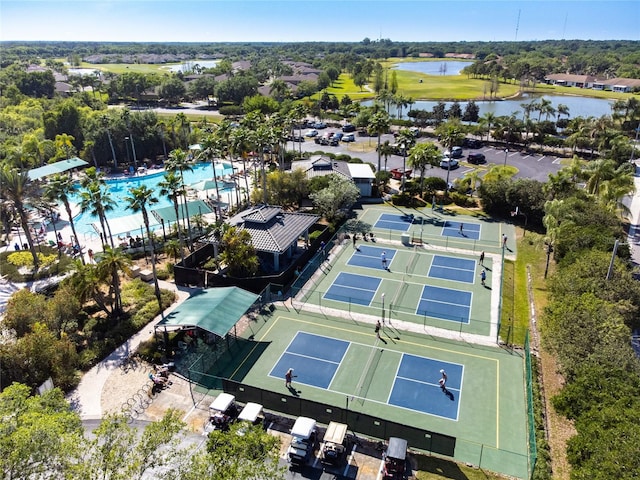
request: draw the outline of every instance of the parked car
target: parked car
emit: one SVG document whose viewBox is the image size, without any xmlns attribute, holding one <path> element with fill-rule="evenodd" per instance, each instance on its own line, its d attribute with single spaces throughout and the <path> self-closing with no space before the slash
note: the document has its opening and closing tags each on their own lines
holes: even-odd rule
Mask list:
<svg viewBox="0 0 640 480">
<path fill-rule="evenodd" d="M 447 150 L 443 153 L 446 157 L 455 158 L 460 158 L 463 156 L 463 152 L 462 148 L 458 146 L 451 147 L 451 151 Z"/>
<path fill-rule="evenodd" d="M 333 146 L 337 146 L 344 136 L 345 135 L 341 132 L 336 132 L 331 138 L 329 144 L 329 145 Z"/>
<path fill-rule="evenodd" d="M 401 180 L 404 175 L 405 179 L 411 179 L 412 169 L 403 170 L 399 168 L 395 168 L 390 170 L 391 175 L 394 180 Z"/>
<path fill-rule="evenodd" d="M 353 134 L 347 134 L 342 137 L 342 141 L 345 142 L 355 142 L 355 135 Z"/>
<path fill-rule="evenodd" d="M 326 430 L 323 440 L 321 462 L 333 465 L 339 465 L 345 457 L 346 449 L 346 437 L 348 425 L 331 421 Z"/>
<path fill-rule="evenodd" d="M 463 141 L 463 147 L 465 147 L 475 149 L 480 148 L 484 145 L 482 141 L 477 139 L 465 138 Z"/>
<path fill-rule="evenodd" d="M 323 129 L 327 128 L 327 127 L 326 123 L 322 122 L 317 122 L 313 124 L 313 128 L 318 129 Z"/>
<path fill-rule="evenodd" d="M 315 137 L 318 135 L 318 131 L 314 129 L 310 130 L 309 130 L 305 133 L 305 137 Z"/>
<path fill-rule="evenodd" d="M 346 124 L 342 127 L 342 131 L 346 133 L 353 132 L 355 132 L 356 128 L 354 125 L 350 124 Z"/>
<path fill-rule="evenodd" d="M 303 142 L 305 141 L 303 136 L 298 135 L 294 135 L 291 139 L 291 141 L 296 142 Z"/>
<path fill-rule="evenodd" d="M 467 156 L 467 158 L 468 162 L 472 164 L 481 164 L 486 162 L 486 158 L 484 154 L 480 153 L 472 153 Z"/>
<path fill-rule="evenodd" d="M 306 417 L 298 417 L 295 422 L 291 430 L 292 441 L 287 451 L 287 456 L 292 466 L 301 466 L 305 464 L 313 451 L 315 441 L 316 429 L 316 420 Z"/>
<path fill-rule="evenodd" d="M 449 169 L 449 170 L 453 169 L 458 168 L 459 164 L 458 160 L 451 158 L 445 156 L 440 162 L 440 167 L 444 169 Z"/>
<path fill-rule="evenodd" d="M 415 127 L 410 127 L 409 130 L 415 137 L 419 137 L 421 133 L 421 130 L 417 127 L 413 126 Z"/>
<path fill-rule="evenodd" d="M 406 466 L 407 440 L 396 437 L 390 437 L 389 439 L 388 446 L 384 455 L 383 476 L 384 479 L 399 479 L 404 477 Z"/>
</svg>

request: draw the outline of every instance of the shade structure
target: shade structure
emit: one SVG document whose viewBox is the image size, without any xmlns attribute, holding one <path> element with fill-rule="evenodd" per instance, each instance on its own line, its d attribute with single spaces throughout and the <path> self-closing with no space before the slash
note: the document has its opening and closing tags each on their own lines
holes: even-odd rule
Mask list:
<svg viewBox="0 0 640 480">
<path fill-rule="evenodd" d="M 76 168 L 88 165 L 89 163 L 77 157 L 74 157 L 69 159 L 56 162 L 44 166 L 29 170 L 28 175 L 31 180 L 37 180 L 52 175 L 64 172 Z"/>
<path fill-rule="evenodd" d="M 199 144 L 191 144 L 193 145 L 189 145 L 188 148 L 190 150 L 196 150 L 198 151 L 202 149 L 201 145 Z"/>
<path fill-rule="evenodd" d="M 120 235 L 130 233 L 133 237 L 141 233 L 141 229 L 146 230 L 142 213 L 137 213 L 130 215 L 108 219 L 109 223 L 109 227 L 112 235 Z M 153 216 L 149 216 L 149 225 L 151 230 L 155 230 L 158 226 L 161 220 L 156 220 Z M 98 232 L 102 231 L 99 221 L 92 224 L 95 231 Z"/>
<path fill-rule="evenodd" d="M 187 207 L 190 217 L 197 214 L 209 214 L 214 212 L 209 204 L 203 200 L 196 200 L 194 201 L 187 202 Z M 174 205 L 165 207 L 152 210 L 153 215 L 160 223 L 163 219 L 166 222 L 177 222 Z M 181 204 L 179 210 L 180 215 L 182 215 L 183 207 Z"/>
<path fill-rule="evenodd" d="M 199 291 L 195 293 L 176 308 L 167 316 L 155 325 L 157 327 L 198 327 L 222 337 L 226 336 L 237 322 L 249 309 L 260 296 L 237 287 L 220 287 Z"/>
<path fill-rule="evenodd" d="M 188 187 L 195 190 L 204 191 L 216 189 L 216 181 L 212 179 L 208 179 L 206 180 L 202 180 L 192 184 Z M 217 182 L 218 188 L 223 188 L 223 182 Z"/>
</svg>

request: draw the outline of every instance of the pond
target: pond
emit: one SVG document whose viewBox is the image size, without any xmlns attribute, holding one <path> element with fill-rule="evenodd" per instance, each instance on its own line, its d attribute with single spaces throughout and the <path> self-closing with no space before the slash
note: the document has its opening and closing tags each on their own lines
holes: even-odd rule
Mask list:
<svg viewBox="0 0 640 480">
<path fill-rule="evenodd" d="M 212 68 L 216 66 L 219 62 L 218 60 L 197 60 L 191 60 L 180 64 L 167 66 L 165 68 L 172 72 L 183 72 L 183 73 L 192 71 L 195 66 L 198 65 L 203 68 Z"/>
<path fill-rule="evenodd" d="M 552 95 L 537 96 L 527 95 L 516 100 L 492 101 L 475 101 L 479 108 L 479 113 L 481 117 L 486 113 L 490 112 L 497 116 L 508 116 L 514 113 L 518 118 L 522 119 L 523 115 L 523 111 L 521 105 L 530 103 L 534 100 L 542 98 L 551 101 L 553 108 L 557 109 L 558 105 L 562 104 L 567 106 L 569 110 L 569 118 L 584 117 L 592 116 L 597 118 L 606 115 L 612 115 L 612 110 L 613 100 L 574 96 Z M 431 111 L 438 103 L 437 101 L 416 101 L 411 108 L 415 109 Z M 468 102 L 466 101 L 460 101 L 459 103 L 463 112 Z M 403 109 L 403 119 L 410 119 L 407 115 L 408 109 Z M 374 102 L 370 100 L 361 103 L 365 106 L 371 106 Z M 454 102 L 445 102 L 448 110 Z M 396 116 L 395 107 L 391 107 L 392 116 Z M 532 113 L 537 120 L 537 113 Z"/>
<path fill-rule="evenodd" d="M 409 71 L 432 75 L 444 75 L 451 76 L 460 74 L 461 70 L 474 62 L 464 61 L 447 61 L 430 61 L 408 62 L 404 62 L 396 64 L 392 67 L 393 69 Z"/>
</svg>

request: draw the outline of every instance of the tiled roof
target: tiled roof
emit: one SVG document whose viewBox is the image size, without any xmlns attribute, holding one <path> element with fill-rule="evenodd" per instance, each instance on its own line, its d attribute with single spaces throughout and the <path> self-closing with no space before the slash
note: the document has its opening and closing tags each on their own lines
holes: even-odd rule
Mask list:
<svg viewBox="0 0 640 480">
<path fill-rule="evenodd" d="M 261 252 L 282 253 L 305 232 L 321 218 L 317 215 L 298 213 L 283 212 L 280 206 L 260 206 L 247 212 L 243 212 L 229 220 L 231 224 L 250 233 L 253 245 L 256 250 Z"/>
<path fill-rule="evenodd" d="M 325 156 L 320 155 L 316 156 L 312 156 L 309 160 L 295 162 L 291 168 L 302 169 L 305 171 L 307 178 L 312 178 L 318 176 L 322 176 L 332 174 L 338 174 L 348 179 L 352 179 L 347 162 L 334 160 Z"/>
</svg>

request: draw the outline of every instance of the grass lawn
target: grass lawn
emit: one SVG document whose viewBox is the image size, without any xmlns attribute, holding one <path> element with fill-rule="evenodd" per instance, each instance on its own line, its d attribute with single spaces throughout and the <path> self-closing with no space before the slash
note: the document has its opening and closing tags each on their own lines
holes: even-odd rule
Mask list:
<svg viewBox="0 0 640 480">
<path fill-rule="evenodd" d="M 506 477 L 484 471 L 477 468 L 469 467 L 463 464 L 449 461 L 433 456 L 418 456 L 417 459 L 417 470 L 415 476 L 416 480 L 434 480 L 438 479 L 467 480 L 496 480 L 503 479 Z"/>
</svg>

